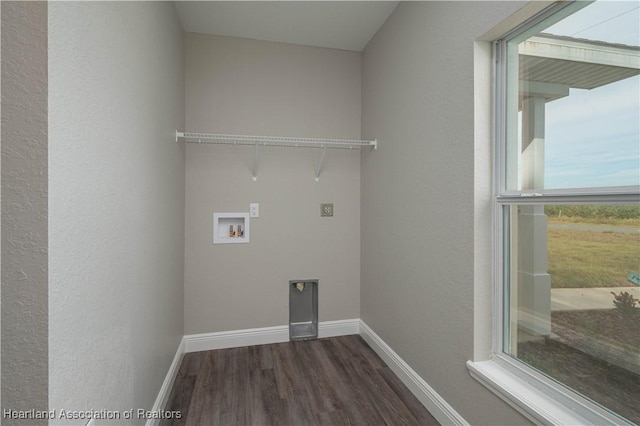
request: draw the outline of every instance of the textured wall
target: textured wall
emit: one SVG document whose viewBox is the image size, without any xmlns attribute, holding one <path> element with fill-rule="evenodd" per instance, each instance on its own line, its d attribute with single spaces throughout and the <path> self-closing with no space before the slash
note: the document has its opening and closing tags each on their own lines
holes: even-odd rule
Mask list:
<svg viewBox="0 0 640 426">
<path fill-rule="evenodd" d="M 527 421 L 469 376 L 465 364 L 474 354 L 474 41 L 517 10 L 522 4 L 502 2 L 402 2 L 363 52 L 363 138 L 379 138 L 381 148 L 373 155 L 363 155 L 362 170 L 362 272 L 361 317 L 377 333 L 448 402 L 471 424 L 521 424 Z"/>
<path fill-rule="evenodd" d="M 2 409 L 25 410 L 46 410 L 48 378 L 47 359 L 47 281 L 48 277 L 47 254 L 47 4 L 43 2 L 2 2 L 1 72 L 2 76 L 2 147 L 1 151 L 2 247 Z M 38 424 L 37 419 L 21 422 L 4 418 L 2 424 Z"/>
<path fill-rule="evenodd" d="M 360 288 L 360 157 L 357 151 L 329 150 L 319 182 L 314 182 L 315 168 L 321 152 L 311 149 L 269 148 L 260 150 L 257 183 L 250 180 L 254 148 L 214 145 L 190 145 L 186 147 L 185 333 L 190 334 L 288 324 L 288 281 L 292 279 L 319 278 L 319 321 L 359 318 Z M 360 53 L 234 38 L 188 34 L 186 48 L 186 122 L 188 131 L 201 132 L 358 139 L 360 135 Z M 247 244 L 212 245 L 212 212 L 248 212 L 250 202 L 260 202 L 260 218 L 251 220 L 251 242 Z M 333 218 L 320 218 L 320 204 L 324 202 L 334 202 Z"/>
<path fill-rule="evenodd" d="M 175 130 L 184 127 L 183 33 L 172 2 L 53 2 L 49 4 L 49 268 L 49 324 L 50 408 L 127 410 L 133 408 L 151 409 L 183 334 L 184 151 L 175 141 Z"/>
<path fill-rule="evenodd" d="M 2 406 L 2 291 L 0 288 L 0 409 Z M 0 196 L 0 241 L 2 241 L 2 196 Z M 0 2 L 0 38 L 2 33 L 2 2 Z M 2 161 L 0 158 L 0 194 L 2 190 Z M 0 154 L 2 151 L 2 133 L 0 130 Z M 0 276 L 2 272 L 2 254 L 0 254 Z M 2 48 L 2 44 L 0 41 L 0 62 L 1 64 Z M 2 84 L 0 83 L 0 100 L 2 98 Z M 2 117 L 2 102 L 0 101 L 0 117 Z M 1 83 L 2 79 L 0 75 L 0 81 Z"/>
</svg>

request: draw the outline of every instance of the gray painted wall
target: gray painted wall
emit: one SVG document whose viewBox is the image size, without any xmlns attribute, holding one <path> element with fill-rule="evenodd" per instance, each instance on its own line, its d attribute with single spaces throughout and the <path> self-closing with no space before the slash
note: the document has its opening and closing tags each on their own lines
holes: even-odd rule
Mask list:
<svg viewBox="0 0 640 426">
<path fill-rule="evenodd" d="M 292 278 L 320 277 L 320 320 L 361 317 L 431 385 L 472 424 L 516 424 L 527 422 L 468 375 L 464 362 L 473 357 L 473 218 L 473 40 L 521 6 L 507 3 L 402 3 L 361 56 L 357 53 L 188 34 L 186 64 L 183 72 L 181 31 L 171 3 L 51 3 L 50 8 L 49 130 L 50 150 L 48 195 L 46 185 L 46 116 L 41 113 L 43 93 L 39 92 L 34 109 L 32 158 L 39 174 L 27 177 L 37 204 L 23 219 L 34 220 L 34 250 L 18 255 L 37 270 L 29 273 L 39 298 L 35 310 L 46 314 L 47 250 L 46 199 L 49 195 L 49 407 L 70 409 L 151 407 L 183 332 L 183 272 L 185 282 L 185 334 L 285 324 L 287 320 L 286 282 Z M 181 146 L 172 142 L 172 130 L 359 138 L 362 88 L 362 137 L 380 139 L 380 149 L 373 153 L 330 152 L 319 184 L 312 181 L 319 152 L 270 148 L 259 157 L 258 182 L 250 182 L 251 149 L 216 146 Z M 46 318 L 35 322 L 35 383 L 23 375 L 4 376 L 12 364 L 7 306 L 21 296 L 6 293 L 7 241 L 17 233 L 17 224 L 6 222 L 7 190 L 19 177 L 7 169 L 8 138 L 5 69 L 5 22 L 12 4 L 3 2 L 2 252 L 2 408 L 18 387 L 46 396 Z M 247 211 L 249 202 L 261 203 L 261 218 L 252 221 L 252 243 L 244 245 L 212 246 L 210 214 L 214 211 Z M 37 27 L 34 61 L 43 63 L 42 28 L 46 32 L 46 6 L 22 2 L 22 6 L 36 8 L 27 20 Z M 335 202 L 335 218 L 319 218 L 319 203 Z M 30 87 L 37 91 L 46 86 L 46 72 Z M 186 127 L 183 121 L 186 78 Z M 184 181 L 184 150 L 188 165 Z M 16 331 L 30 330 L 22 323 Z"/>
<path fill-rule="evenodd" d="M 314 182 L 315 167 L 320 158 L 320 150 L 269 147 L 260 150 L 257 182 L 250 180 L 254 149 L 250 147 L 189 144 L 186 150 L 185 334 L 191 334 L 288 324 L 288 281 L 294 279 L 319 278 L 319 321 L 359 318 L 360 299 L 360 156 L 357 151 L 329 150 L 319 183 Z M 196 132 L 359 139 L 360 135 L 361 77 L 361 55 L 355 52 L 196 34 L 186 34 L 186 130 Z M 217 212 L 248 212 L 250 202 L 260 203 L 260 217 L 251 221 L 251 243 L 212 245 L 212 213 Z M 334 202 L 334 218 L 320 218 L 320 205 L 324 202 Z"/>
<path fill-rule="evenodd" d="M 368 45 L 363 54 L 363 109 L 362 134 L 364 138 L 378 138 L 381 146 L 375 154 L 362 156 L 362 267 L 361 318 L 378 334 L 428 383 L 471 424 L 525 424 L 526 420 L 472 378 L 464 365 L 474 354 L 474 41 L 521 7 L 523 3 L 457 2 L 403 2 Z"/>
<path fill-rule="evenodd" d="M 184 151 L 175 141 L 175 130 L 184 127 L 183 33 L 173 2 L 54 2 L 49 4 L 49 231 L 49 409 L 106 409 L 110 410 L 151 409 L 183 334 Z"/>
<path fill-rule="evenodd" d="M 2 291 L 0 288 L 0 407 L 2 404 Z M 2 196 L 0 195 L 0 241 L 2 241 Z M 0 36 L 2 33 L 2 2 L 0 2 Z M 0 158 L 0 194 L 2 189 L 2 161 Z M 0 276 L 2 272 L 2 260 L 1 247 L 0 250 Z M 0 154 L 2 151 L 2 133 L 0 130 Z M 2 117 L 2 101 L 0 100 L 0 117 Z M 0 99 L 2 98 L 2 84 L 0 84 Z M 2 54 L 2 46 L 0 42 L 0 57 Z M 1 77 L 0 81 L 2 81 Z"/>
<path fill-rule="evenodd" d="M 1 70 L 2 76 L 2 147 L 1 151 L 2 173 L 1 186 L 2 266 L 2 408 L 17 410 L 46 410 L 48 381 L 47 342 L 48 321 L 47 296 L 48 267 L 47 262 L 47 79 L 47 4 L 43 2 L 2 2 Z M 4 418 L 2 424 L 39 424 L 33 420 L 23 422 Z"/>
</svg>

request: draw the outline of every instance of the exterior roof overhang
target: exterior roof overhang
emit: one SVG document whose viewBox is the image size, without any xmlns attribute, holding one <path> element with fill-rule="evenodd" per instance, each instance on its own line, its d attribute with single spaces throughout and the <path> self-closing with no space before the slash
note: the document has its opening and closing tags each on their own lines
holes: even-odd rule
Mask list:
<svg viewBox="0 0 640 426">
<path fill-rule="evenodd" d="M 640 47 L 594 41 L 547 34 L 541 34 L 526 40 L 519 45 L 519 77 L 524 97 L 538 96 L 544 97 L 547 102 L 569 95 L 569 88 L 592 89 L 613 83 L 640 74 Z"/>
</svg>

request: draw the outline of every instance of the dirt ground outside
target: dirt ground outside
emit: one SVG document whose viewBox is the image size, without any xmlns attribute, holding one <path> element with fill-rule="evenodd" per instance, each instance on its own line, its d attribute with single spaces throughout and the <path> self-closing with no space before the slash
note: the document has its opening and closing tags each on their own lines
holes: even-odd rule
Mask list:
<svg viewBox="0 0 640 426">
<path fill-rule="evenodd" d="M 569 386 L 585 396 L 635 423 L 640 424 L 640 345 L 640 308 L 636 308 L 631 314 L 625 315 L 618 309 L 552 312 L 552 335 L 542 340 L 525 342 L 518 345 L 518 358 L 551 377 Z"/>
</svg>

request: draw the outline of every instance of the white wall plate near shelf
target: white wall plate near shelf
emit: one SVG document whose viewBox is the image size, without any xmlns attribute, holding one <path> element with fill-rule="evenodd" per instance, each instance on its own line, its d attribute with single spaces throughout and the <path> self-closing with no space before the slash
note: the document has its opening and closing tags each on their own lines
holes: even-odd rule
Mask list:
<svg viewBox="0 0 640 426">
<path fill-rule="evenodd" d="M 250 242 L 250 224 L 249 213 L 213 213 L 213 244 L 242 243 L 246 243 Z"/>
</svg>

